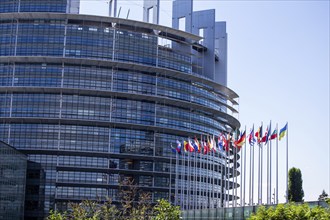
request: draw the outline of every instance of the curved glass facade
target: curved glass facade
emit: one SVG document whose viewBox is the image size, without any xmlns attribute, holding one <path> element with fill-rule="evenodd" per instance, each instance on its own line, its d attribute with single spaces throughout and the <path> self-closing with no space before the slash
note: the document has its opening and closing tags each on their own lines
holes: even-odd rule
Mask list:
<svg viewBox="0 0 330 220">
<path fill-rule="evenodd" d="M 28 154 L 29 159 L 41 164 L 46 176 L 45 183 L 45 212 L 52 208 L 65 208 L 68 201 L 78 201 L 84 199 L 106 199 L 109 195 L 115 202 L 119 201 L 118 186 L 121 179 L 130 178 L 143 190 L 151 192 L 153 202 L 160 198 L 167 198 L 186 209 L 201 207 L 211 207 L 209 200 L 211 192 L 213 208 L 221 204 L 225 194 L 224 181 L 228 188 L 233 188 L 232 181 L 228 179 L 236 175 L 232 166 L 233 156 L 218 155 L 188 154 L 177 157 L 171 150 L 171 145 L 175 145 L 176 140 L 185 140 L 189 137 L 201 139 L 218 135 L 223 131 L 234 130 L 240 126 L 238 120 L 231 115 L 237 112 L 235 107 L 237 95 L 231 90 L 193 72 L 193 65 L 190 53 L 163 47 L 157 43 L 167 35 L 156 35 L 157 24 L 148 27 L 142 22 L 131 23 L 102 17 L 48 13 L 46 17 L 43 13 L 15 13 L 16 18 L 12 19 L 10 14 L 0 17 L 0 139 Z M 187 39 L 183 32 L 179 32 L 175 43 L 186 45 L 194 40 Z M 0 12 L 10 12 L 8 4 L 15 1 L 8 1 L 0 6 Z M 228 169 L 228 178 L 224 177 L 223 170 Z M 36 11 L 49 10 L 45 8 Z"/>
</svg>

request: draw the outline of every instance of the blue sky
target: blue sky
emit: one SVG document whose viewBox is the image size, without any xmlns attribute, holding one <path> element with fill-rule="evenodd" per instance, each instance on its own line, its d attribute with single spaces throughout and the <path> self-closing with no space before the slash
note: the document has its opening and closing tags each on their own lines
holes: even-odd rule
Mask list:
<svg viewBox="0 0 330 220">
<path fill-rule="evenodd" d="M 228 87 L 239 93 L 239 119 L 243 127 L 251 128 L 253 124 L 257 127 L 262 121 L 265 127 L 272 120 L 272 129 L 278 124 L 282 128 L 288 120 L 289 126 L 289 168 L 294 166 L 301 169 L 305 194 L 305 201 L 315 201 L 323 189 L 330 195 L 330 186 L 329 115 L 329 40 L 329 1 L 216 1 L 194 0 L 194 11 L 216 8 L 216 21 L 226 21 L 228 37 Z M 120 17 L 126 17 L 129 8 L 130 10 L 129 19 L 142 20 L 142 1 L 118 0 L 118 7 L 122 7 Z M 107 15 L 107 1 L 100 0 L 81 0 L 81 14 Z M 281 141 L 279 145 L 279 196 L 280 202 L 285 202 L 285 141 Z M 161 0 L 160 21 L 162 25 L 171 26 L 171 0 Z M 264 185 L 266 181 L 264 173 Z"/>
</svg>

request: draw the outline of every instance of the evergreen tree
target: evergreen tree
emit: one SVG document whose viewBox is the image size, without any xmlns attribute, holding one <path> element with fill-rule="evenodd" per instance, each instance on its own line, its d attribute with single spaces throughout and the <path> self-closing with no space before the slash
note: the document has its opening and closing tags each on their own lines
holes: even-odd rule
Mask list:
<svg viewBox="0 0 330 220">
<path fill-rule="evenodd" d="M 324 201 L 328 198 L 328 194 L 324 191 L 326 190 L 323 190 L 321 196 L 320 194 L 318 200 L 320 201 Z"/>
<path fill-rule="evenodd" d="M 304 192 L 302 188 L 302 182 L 303 184 L 302 175 L 300 169 L 294 167 L 289 170 L 289 181 L 288 198 L 290 202 L 303 202 Z"/>
</svg>

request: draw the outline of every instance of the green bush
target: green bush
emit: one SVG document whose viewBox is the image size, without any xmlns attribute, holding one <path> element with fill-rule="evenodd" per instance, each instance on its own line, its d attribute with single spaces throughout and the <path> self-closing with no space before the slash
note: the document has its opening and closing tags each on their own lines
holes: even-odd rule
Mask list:
<svg viewBox="0 0 330 220">
<path fill-rule="evenodd" d="M 290 219 L 299 220 L 329 220 L 330 218 L 330 211 L 329 207 L 327 208 L 317 206 L 313 208 L 310 207 L 306 204 L 300 204 L 291 203 L 287 204 L 280 204 L 275 207 L 271 207 L 267 209 L 266 207 L 262 206 L 257 210 L 257 213 L 251 215 L 250 220 L 292 220 Z"/>
</svg>

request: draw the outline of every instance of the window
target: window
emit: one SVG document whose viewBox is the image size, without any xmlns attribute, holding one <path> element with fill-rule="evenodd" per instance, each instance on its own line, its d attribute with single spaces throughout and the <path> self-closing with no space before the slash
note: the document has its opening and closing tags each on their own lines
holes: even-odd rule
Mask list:
<svg viewBox="0 0 330 220">
<path fill-rule="evenodd" d="M 180 19 L 179 17 L 179 30 L 184 31 L 186 31 L 186 18 L 185 17 L 181 17 Z"/>
</svg>

